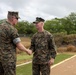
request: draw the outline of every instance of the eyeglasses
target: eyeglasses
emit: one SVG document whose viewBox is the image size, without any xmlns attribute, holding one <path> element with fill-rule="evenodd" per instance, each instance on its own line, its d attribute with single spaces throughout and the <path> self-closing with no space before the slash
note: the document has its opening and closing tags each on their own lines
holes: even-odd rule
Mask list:
<svg viewBox="0 0 76 75">
<path fill-rule="evenodd" d="M 19 19 L 17 18 L 16 18 L 17 20 Z"/>
<path fill-rule="evenodd" d="M 18 20 L 18 18 L 16 17 L 13 18 Z"/>
<path fill-rule="evenodd" d="M 36 24 L 40 23 L 38 22 L 36 23 L 34 24 Z"/>
</svg>

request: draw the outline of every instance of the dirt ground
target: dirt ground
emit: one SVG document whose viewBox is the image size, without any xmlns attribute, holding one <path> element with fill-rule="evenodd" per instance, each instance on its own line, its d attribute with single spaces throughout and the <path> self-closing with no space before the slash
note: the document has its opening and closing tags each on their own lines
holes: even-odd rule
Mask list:
<svg viewBox="0 0 76 75">
<path fill-rule="evenodd" d="M 71 59 L 66 61 L 52 68 L 51 69 L 51 75 L 76 75 L 76 55 Z"/>
</svg>

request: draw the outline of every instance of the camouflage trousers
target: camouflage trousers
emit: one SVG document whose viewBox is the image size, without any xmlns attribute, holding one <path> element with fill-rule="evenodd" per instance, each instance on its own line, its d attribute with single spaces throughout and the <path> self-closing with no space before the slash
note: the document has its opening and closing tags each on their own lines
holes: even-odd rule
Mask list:
<svg viewBox="0 0 76 75">
<path fill-rule="evenodd" d="M 0 75 L 16 75 L 16 63 L 14 62 L 2 62 L 4 63 L 0 62 Z"/>
<path fill-rule="evenodd" d="M 47 64 L 34 64 L 33 62 L 32 67 L 33 72 L 32 70 L 33 74 L 31 75 L 50 75 L 50 66 Z"/>
</svg>

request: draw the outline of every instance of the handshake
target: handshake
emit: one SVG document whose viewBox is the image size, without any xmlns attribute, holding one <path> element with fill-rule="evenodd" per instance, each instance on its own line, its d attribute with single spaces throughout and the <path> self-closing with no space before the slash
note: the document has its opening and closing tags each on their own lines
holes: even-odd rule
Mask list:
<svg viewBox="0 0 76 75">
<path fill-rule="evenodd" d="M 29 55 L 33 54 L 32 53 L 32 50 L 28 49 L 26 49 L 26 53 Z"/>
<path fill-rule="evenodd" d="M 28 49 L 20 42 L 16 44 L 17 48 L 20 50 L 25 52 L 29 55 L 33 54 L 32 53 L 32 50 Z"/>
</svg>

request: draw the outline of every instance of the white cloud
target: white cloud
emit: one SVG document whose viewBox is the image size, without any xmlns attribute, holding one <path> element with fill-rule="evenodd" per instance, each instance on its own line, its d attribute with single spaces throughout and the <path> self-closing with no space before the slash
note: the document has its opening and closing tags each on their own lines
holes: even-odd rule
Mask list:
<svg viewBox="0 0 76 75">
<path fill-rule="evenodd" d="M 42 17 L 47 20 L 47 19 L 51 19 L 57 17 L 64 17 L 68 15 L 72 12 L 76 12 L 76 0 L 0 0 L 0 19 L 8 17 L 7 16 L 7 12 L 10 11 L 19 11 L 19 14 L 21 18 L 21 20 L 25 20 L 30 21 L 32 22 L 37 16 Z"/>
</svg>

